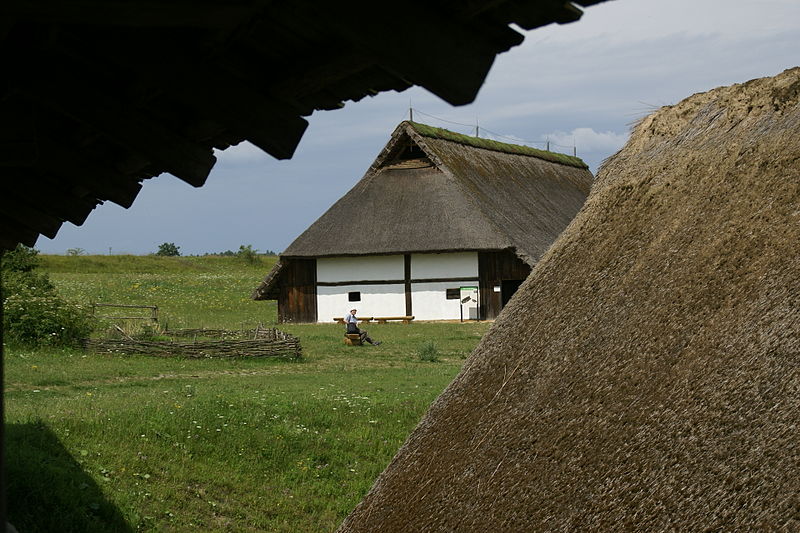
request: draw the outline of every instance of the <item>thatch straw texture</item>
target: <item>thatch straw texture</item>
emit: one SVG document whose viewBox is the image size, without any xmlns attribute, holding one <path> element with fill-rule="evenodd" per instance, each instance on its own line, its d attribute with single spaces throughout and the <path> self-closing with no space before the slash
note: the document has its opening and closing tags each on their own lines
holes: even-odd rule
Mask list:
<svg viewBox="0 0 800 533">
<path fill-rule="evenodd" d="M 341 526 L 340 532 L 447 531 L 800 531 L 800 151 L 800 68 L 777 76 L 697 94 L 676 105 L 663 108 L 637 125 L 629 143 L 604 166 L 582 211 L 542 259 L 453 382 L 433 406 L 363 501 Z"/>
<path fill-rule="evenodd" d="M 541 158 L 487 149 L 475 149 L 468 145 L 437 138 L 420 138 L 419 143 L 425 146 L 428 152 L 442 162 L 441 167 L 456 178 L 459 187 L 486 218 L 485 227 L 502 236 L 507 246 L 495 246 L 496 250 L 512 246 L 520 258 L 532 267 L 579 211 L 587 196 L 593 179 L 591 173 L 583 166 L 557 164 Z"/>
<path fill-rule="evenodd" d="M 434 167 L 414 169 L 385 169 L 359 182 L 356 187 L 343 197 L 281 255 L 288 256 L 314 256 L 395 253 L 407 250 L 462 250 L 480 248 L 503 249 L 512 245 L 506 236 L 496 232 L 484 213 L 469 202 L 448 176 Z"/>
<path fill-rule="evenodd" d="M 591 185 L 592 176 L 580 159 L 567 157 L 568 164 L 544 159 L 545 152 L 503 143 L 482 144 L 469 137 L 404 121 L 396 129 L 385 149 L 364 177 L 284 251 L 282 257 L 311 257 L 445 251 L 517 249 L 521 258 L 533 264 L 580 209 Z M 420 159 L 399 164 L 394 158 L 400 149 L 411 144 L 418 145 Z"/>
</svg>

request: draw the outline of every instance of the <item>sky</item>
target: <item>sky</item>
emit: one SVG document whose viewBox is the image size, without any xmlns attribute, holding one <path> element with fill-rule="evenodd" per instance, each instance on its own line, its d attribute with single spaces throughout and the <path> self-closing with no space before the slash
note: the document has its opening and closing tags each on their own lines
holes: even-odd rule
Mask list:
<svg viewBox="0 0 800 533">
<path fill-rule="evenodd" d="M 800 64 L 800 2 L 793 0 L 617 0 L 586 8 L 583 18 L 574 24 L 548 26 L 525 33 L 525 43 L 498 56 L 474 104 L 455 108 L 421 88 L 386 93 L 347 104 L 342 110 L 315 112 L 292 160 L 278 161 L 246 142 L 216 154 L 219 160 L 203 188 L 194 188 L 166 173 L 147 181 L 132 207 L 126 210 L 110 202 L 96 208 L 80 228 L 66 222 L 55 239 L 40 237 L 35 247 L 44 253 L 65 254 L 69 248 L 92 254 L 153 254 L 162 242 L 176 243 L 183 255 L 214 253 L 249 245 L 260 251 L 280 252 L 359 180 L 413 106 L 416 121 L 472 135 L 478 123 L 481 136 L 543 148 L 549 140 L 551 150 L 572 154 L 573 146 L 595 174 L 602 161 L 624 146 L 632 124 L 661 106 L 675 104 L 692 94 L 777 73 Z"/>
</svg>

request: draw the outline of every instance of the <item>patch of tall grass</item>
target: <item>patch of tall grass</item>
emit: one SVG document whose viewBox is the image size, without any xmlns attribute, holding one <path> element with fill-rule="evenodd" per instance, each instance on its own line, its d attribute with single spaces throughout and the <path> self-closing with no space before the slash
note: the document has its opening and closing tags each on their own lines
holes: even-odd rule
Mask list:
<svg viewBox="0 0 800 533">
<path fill-rule="evenodd" d="M 240 272 L 255 272 L 263 277 L 272 267 L 277 260 L 277 256 L 255 256 L 257 261 L 246 260 L 236 257 L 211 255 L 207 256 L 186 256 L 168 257 L 152 255 L 141 256 L 129 255 L 83 255 L 79 256 L 41 255 L 42 268 L 52 273 L 79 273 L 83 274 L 112 273 L 130 274 L 135 273 L 158 273 L 177 272 L 181 273 L 202 272 L 216 273 L 236 271 Z"/>
<path fill-rule="evenodd" d="M 158 306 L 161 325 L 174 328 L 191 327 L 218 327 L 232 329 L 251 327 L 258 323 L 271 324 L 276 323 L 277 311 L 275 301 L 259 302 L 253 301 L 250 295 L 276 261 L 273 256 L 265 256 L 262 264 L 252 265 L 236 257 L 205 256 L 201 257 L 114 256 L 42 256 L 43 269 L 50 271 L 50 278 L 64 297 L 81 304 L 108 303 Z M 103 315 L 114 314 L 103 310 Z"/>
<path fill-rule="evenodd" d="M 428 340 L 419 347 L 417 351 L 418 358 L 422 361 L 429 362 L 439 362 L 439 353 L 438 349 L 436 345 L 432 340 Z"/>
</svg>

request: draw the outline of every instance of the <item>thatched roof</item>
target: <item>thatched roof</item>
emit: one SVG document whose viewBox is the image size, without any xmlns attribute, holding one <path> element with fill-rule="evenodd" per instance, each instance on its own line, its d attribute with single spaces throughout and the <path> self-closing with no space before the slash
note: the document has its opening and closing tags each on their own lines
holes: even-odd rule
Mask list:
<svg viewBox="0 0 800 533">
<path fill-rule="evenodd" d="M 589 167 L 579 158 L 565 154 L 543 150 L 523 145 L 511 144 L 485 138 L 466 135 L 412 121 L 412 125 L 415 132 L 425 137 L 436 139 L 450 140 L 456 143 L 499 152 L 532 156 L 541 159 L 585 169 Z"/>
<path fill-rule="evenodd" d="M 341 526 L 340 533 L 414 531 L 799 531 L 800 457 L 800 253 L 800 67 L 775 76 L 699 94 L 660 110 L 638 124 L 628 144 L 605 164 L 582 211 L 544 256 L 449 387 L 441 395 L 368 494 Z"/>
<path fill-rule="evenodd" d="M 555 163 L 544 158 L 549 153 L 515 145 L 493 143 L 491 149 L 480 145 L 481 140 L 410 122 L 403 122 L 394 131 L 389 142 L 362 179 L 290 245 L 283 253 L 283 257 L 309 257 L 515 248 L 532 265 L 579 210 L 591 185 L 592 177 L 580 159 L 569 157 L 569 164 Z"/>
<path fill-rule="evenodd" d="M 524 37 L 509 24 L 529 30 L 546 24 L 577 21 L 583 13 L 574 4 L 590 5 L 604 0 L 506 0 L 462 3 L 409 1 L 387 15 L 387 7 L 375 2 L 300 0 L 289 2 L 232 2 L 213 0 L 200 2 L 8 0 L 1 5 L 0 45 L 11 52 L 3 66 L 7 83 L 0 85 L 0 160 L 4 174 L 0 184 L 0 250 L 13 248 L 18 242 L 33 246 L 40 233 L 53 238 L 65 220 L 80 226 L 95 206 L 107 200 L 129 208 L 146 179 L 168 172 L 195 186 L 202 186 L 215 162 L 213 151 L 247 140 L 277 158 L 290 158 L 307 125 L 305 118 L 315 110 L 341 108 L 346 101 L 418 84 L 456 106 L 473 101 L 496 55 L 521 43 Z"/>
<path fill-rule="evenodd" d="M 579 158 L 461 135 L 441 129 L 404 121 L 395 130 L 386 146 L 362 179 L 304 232 L 282 253 L 280 257 L 308 257 L 513 249 L 521 259 L 533 265 L 581 208 L 591 185 L 592 175 Z M 263 298 L 277 278 L 273 275 L 257 289 L 254 298 Z"/>
</svg>

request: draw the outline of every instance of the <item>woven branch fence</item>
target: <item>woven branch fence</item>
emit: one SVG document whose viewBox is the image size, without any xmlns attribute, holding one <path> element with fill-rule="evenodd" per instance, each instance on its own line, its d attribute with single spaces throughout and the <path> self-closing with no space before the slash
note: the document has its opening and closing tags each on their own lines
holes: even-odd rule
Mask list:
<svg viewBox="0 0 800 533">
<path fill-rule="evenodd" d="M 276 329 L 259 327 L 254 330 L 237 331 L 221 330 L 175 330 L 164 332 L 164 335 L 176 337 L 194 337 L 193 341 L 164 341 L 128 339 L 84 339 L 84 346 L 87 351 L 95 353 L 109 353 L 142 354 L 163 357 L 214 358 L 227 357 L 275 357 L 295 359 L 301 357 L 301 345 L 297 337 Z M 198 340 L 197 337 L 218 337 L 222 340 Z"/>
</svg>

